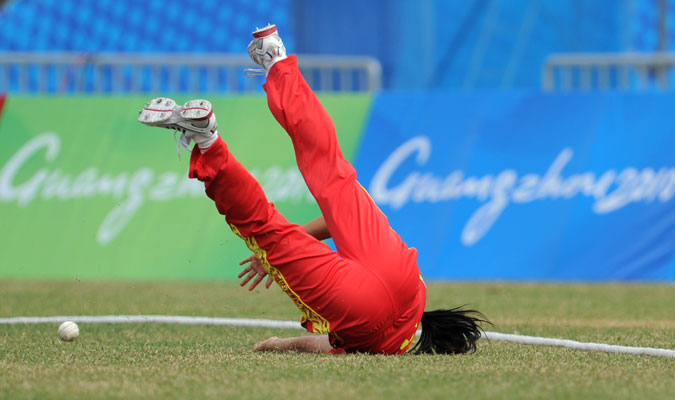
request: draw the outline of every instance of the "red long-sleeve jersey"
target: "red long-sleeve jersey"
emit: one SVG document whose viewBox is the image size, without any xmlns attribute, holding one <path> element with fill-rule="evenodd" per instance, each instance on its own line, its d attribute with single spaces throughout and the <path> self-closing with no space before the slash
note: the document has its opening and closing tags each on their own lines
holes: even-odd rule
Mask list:
<svg viewBox="0 0 675 400">
<path fill-rule="evenodd" d="M 302 323 L 309 332 L 327 333 L 336 352 L 363 352 L 397 354 L 406 352 L 413 340 L 426 303 L 426 289 L 416 263 L 416 250 L 407 246 L 390 226 L 387 219 L 357 180 L 354 167 L 342 157 L 332 121 L 299 72 L 295 55 L 278 62 L 271 68 L 264 86 L 271 112 L 290 136 L 295 150 L 297 164 L 326 221 L 337 250 L 333 251 L 326 245 L 309 235 L 299 226 L 288 222 L 268 201 L 258 183 L 232 155 L 224 142 L 218 140 L 203 154 L 195 147 L 190 162 L 190 176 L 204 182 L 207 195 L 213 199 L 235 234 L 240 236 L 303 314 Z"/>
</svg>

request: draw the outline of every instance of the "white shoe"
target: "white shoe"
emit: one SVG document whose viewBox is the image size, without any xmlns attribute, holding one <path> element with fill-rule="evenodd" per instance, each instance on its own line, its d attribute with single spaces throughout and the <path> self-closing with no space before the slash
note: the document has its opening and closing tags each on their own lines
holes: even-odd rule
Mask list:
<svg viewBox="0 0 675 400">
<path fill-rule="evenodd" d="M 286 58 L 286 49 L 281 39 L 278 34 L 276 25 L 269 25 L 261 29 L 256 30 L 253 34 L 253 38 L 248 47 L 248 51 L 249 55 L 254 62 L 264 68 L 266 73 L 277 62 Z"/>
<path fill-rule="evenodd" d="M 169 98 L 160 97 L 154 99 L 147 103 L 143 109 L 139 111 L 138 121 L 148 126 L 161 127 L 181 132 L 180 142 L 184 147 L 188 148 L 190 141 L 195 141 L 202 147 L 203 144 L 211 145 L 217 136 L 217 124 L 216 117 L 213 111 L 211 103 L 207 100 L 201 99 L 191 100 L 185 103 L 182 107 L 177 105 L 175 101 Z"/>
<path fill-rule="evenodd" d="M 199 99 L 186 102 L 182 107 L 177 105 L 175 101 L 169 98 L 160 97 L 152 100 L 146 104 L 144 108 L 140 110 L 138 120 L 145 125 L 161 127 L 177 130 L 191 136 L 202 134 L 208 135 L 217 129 L 217 124 L 211 104 L 208 100 Z"/>
</svg>

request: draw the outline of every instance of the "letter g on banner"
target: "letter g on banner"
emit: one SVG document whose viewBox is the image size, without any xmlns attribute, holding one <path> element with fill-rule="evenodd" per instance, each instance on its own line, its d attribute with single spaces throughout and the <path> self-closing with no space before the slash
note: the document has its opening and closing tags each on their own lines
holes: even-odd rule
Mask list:
<svg viewBox="0 0 675 400">
<path fill-rule="evenodd" d="M 33 155 L 43 148 L 46 148 L 45 160 L 49 162 L 53 161 L 59 153 L 61 144 L 58 135 L 52 132 L 47 132 L 32 139 L 11 157 L 4 166 L 0 166 L 0 201 L 4 201 L 9 202 L 16 199 L 19 206 L 24 206 L 34 199 L 38 190 L 48 173 L 46 169 L 40 169 L 27 181 L 21 184 L 14 185 L 14 178 Z"/>
<path fill-rule="evenodd" d="M 418 174 L 414 173 L 407 176 L 402 183 L 397 186 L 390 189 L 387 187 L 392 176 L 404 161 L 412 154 L 417 153 L 416 162 L 420 165 L 426 163 L 431 153 L 431 143 L 430 139 L 424 136 L 417 136 L 404 143 L 391 153 L 389 157 L 383 162 L 374 175 L 369 186 L 369 192 L 374 200 L 380 204 L 389 204 L 395 210 L 399 209 L 405 205 L 409 199 L 416 182 Z"/>
</svg>

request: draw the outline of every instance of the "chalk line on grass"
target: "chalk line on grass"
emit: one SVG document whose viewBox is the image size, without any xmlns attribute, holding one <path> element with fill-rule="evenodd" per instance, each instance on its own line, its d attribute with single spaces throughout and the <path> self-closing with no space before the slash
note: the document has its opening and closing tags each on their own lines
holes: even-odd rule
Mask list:
<svg viewBox="0 0 675 400">
<path fill-rule="evenodd" d="M 0 324 L 26 324 L 59 323 L 66 321 L 71 321 L 79 323 L 153 323 L 189 325 L 211 325 L 244 327 L 272 328 L 289 329 L 304 329 L 298 321 L 286 321 L 263 319 L 235 318 L 202 317 L 190 316 L 141 315 L 107 315 L 105 316 L 64 316 L 0 318 Z"/>
<path fill-rule="evenodd" d="M 34 324 L 49 323 L 60 323 L 66 321 L 73 321 L 79 323 L 155 323 L 189 325 L 210 325 L 286 329 L 304 329 L 298 321 L 285 321 L 264 319 L 230 318 L 183 316 L 146 315 L 108 315 L 106 316 L 60 316 L 38 317 L 20 317 L 0 318 L 0 325 Z M 631 354 L 675 358 L 675 350 L 644 347 L 637 347 L 613 345 L 598 343 L 588 343 L 562 339 L 520 335 L 486 331 L 485 338 L 489 340 L 513 342 L 522 344 L 554 346 L 580 350 Z"/>
<path fill-rule="evenodd" d="M 571 340 L 511 334 L 507 334 L 495 332 L 485 332 L 487 340 L 491 340 L 512 342 L 524 344 L 535 345 L 555 346 L 573 349 L 591 351 L 598 351 L 614 353 L 623 353 L 675 358 L 675 350 L 643 347 L 637 347 L 614 345 L 599 343 L 592 343 L 580 342 Z"/>
</svg>

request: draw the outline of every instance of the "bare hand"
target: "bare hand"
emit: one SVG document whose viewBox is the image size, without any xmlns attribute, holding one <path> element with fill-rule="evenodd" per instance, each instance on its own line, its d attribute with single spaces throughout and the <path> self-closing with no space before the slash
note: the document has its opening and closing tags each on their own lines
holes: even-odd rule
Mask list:
<svg viewBox="0 0 675 400">
<path fill-rule="evenodd" d="M 255 348 L 254 346 L 254 351 L 264 351 L 277 350 L 277 347 L 274 345 L 279 341 L 279 337 L 270 337 L 270 338 L 260 343 L 256 344 Z"/>
<path fill-rule="evenodd" d="M 239 286 L 244 286 L 255 277 L 255 278 L 247 290 L 252 291 L 268 274 L 258 259 L 255 255 L 251 255 L 240 262 L 239 265 L 243 265 L 249 263 L 249 265 L 244 268 L 238 276 L 238 278 L 243 278 Z M 272 276 L 269 276 L 265 285 L 266 289 L 269 289 L 273 282 Z"/>
<path fill-rule="evenodd" d="M 310 335 L 306 336 L 285 338 L 272 337 L 262 342 L 257 344 L 254 348 L 255 351 L 291 351 L 315 353 L 330 353 L 334 350 L 329 341 L 328 335 Z"/>
</svg>

